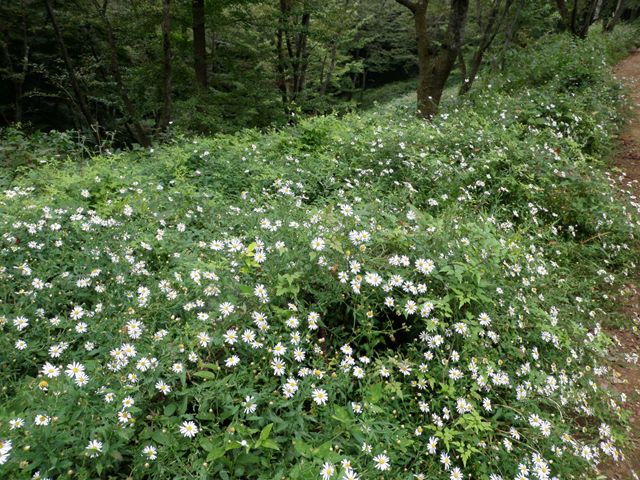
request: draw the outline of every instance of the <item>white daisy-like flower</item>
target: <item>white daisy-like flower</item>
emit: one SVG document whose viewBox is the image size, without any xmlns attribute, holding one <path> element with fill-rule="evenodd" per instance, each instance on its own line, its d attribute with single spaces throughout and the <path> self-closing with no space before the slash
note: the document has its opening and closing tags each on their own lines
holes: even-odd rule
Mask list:
<svg viewBox="0 0 640 480">
<path fill-rule="evenodd" d="M 86 448 L 87 452 L 87 456 L 88 455 L 92 458 L 94 458 L 98 456 L 102 451 L 103 447 L 103 443 L 98 440 L 94 440 L 96 439 L 90 441 Z"/>
<path fill-rule="evenodd" d="M 314 402 L 318 405 L 324 405 L 326 404 L 328 400 L 328 396 L 327 392 L 323 389 L 318 388 L 313 390 L 312 394 L 312 398 Z"/>
<path fill-rule="evenodd" d="M 157 457 L 157 448 L 151 445 L 148 445 L 143 448 L 142 454 L 147 457 L 148 460 L 155 460 Z"/>
<path fill-rule="evenodd" d="M 47 426 L 50 422 L 50 417 L 46 415 L 42 414 L 39 414 L 35 416 L 34 421 L 35 425 L 40 426 Z"/>
<path fill-rule="evenodd" d="M 225 366 L 230 368 L 235 366 L 239 364 L 240 360 L 239 356 L 235 355 L 232 355 L 225 360 Z"/>
<path fill-rule="evenodd" d="M 383 454 L 379 454 L 374 457 L 373 458 L 375 468 L 381 471 L 386 471 L 386 470 L 390 469 L 390 461 L 388 456 Z"/>
<path fill-rule="evenodd" d="M 334 465 L 328 462 L 327 462 L 325 463 L 324 463 L 320 472 L 320 474 L 322 478 L 322 480 L 329 480 L 335 473 L 335 469 Z"/>
<path fill-rule="evenodd" d="M 185 421 L 180 425 L 179 430 L 181 434 L 185 437 L 189 438 L 193 438 L 199 432 L 199 428 L 198 427 L 194 422 L 190 421 Z"/>
<path fill-rule="evenodd" d="M 325 242 L 323 238 L 319 237 L 315 237 L 311 242 L 311 248 L 316 251 L 320 251 L 324 250 L 325 246 Z"/>
</svg>

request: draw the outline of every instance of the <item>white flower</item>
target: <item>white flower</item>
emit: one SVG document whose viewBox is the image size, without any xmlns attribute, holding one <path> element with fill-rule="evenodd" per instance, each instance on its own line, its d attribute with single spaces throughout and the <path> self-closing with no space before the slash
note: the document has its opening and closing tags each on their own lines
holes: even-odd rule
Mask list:
<svg viewBox="0 0 640 480">
<path fill-rule="evenodd" d="M 34 423 L 38 426 L 46 426 L 48 425 L 50 421 L 50 417 L 46 415 L 40 414 L 39 414 L 35 416 Z"/>
<path fill-rule="evenodd" d="M 325 242 L 323 238 L 319 237 L 315 237 L 311 242 L 311 247 L 313 250 L 320 251 L 324 250 L 325 246 Z"/>
<path fill-rule="evenodd" d="M 278 376 L 282 376 L 284 374 L 285 370 L 285 364 L 282 360 L 278 358 L 274 358 L 271 363 L 271 367 L 273 368 L 274 374 L 274 375 Z"/>
<path fill-rule="evenodd" d="M 181 373 L 183 370 L 184 372 L 184 366 L 182 363 L 178 362 L 172 365 L 171 370 L 175 373 Z"/>
<path fill-rule="evenodd" d="M 225 366 L 230 368 L 235 366 L 239 364 L 240 363 L 240 359 L 237 355 L 233 355 L 231 356 L 225 360 Z"/>
<path fill-rule="evenodd" d="M 77 376 L 79 374 L 84 372 L 84 367 L 83 365 L 76 362 L 67 365 L 65 372 L 65 373 L 68 377 L 73 378 Z"/>
<path fill-rule="evenodd" d="M 350 468 L 345 468 L 345 471 L 342 480 L 359 480 L 359 478 L 356 472 Z"/>
<path fill-rule="evenodd" d="M 492 320 L 488 314 L 483 312 L 478 317 L 480 325 L 484 326 L 488 326 L 490 325 Z"/>
<path fill-rule="evenodd" d="M 10 426 L 10 430 L 19 429 L 23 427 L 25 423 L 23 419 L 21 418 L 17 418 L 10 420 L 9 424 Z"/>
<path fill-rule="evenodd" d="M 389 457 L 383 454 L 379 454 L 373 458 L 375 468 L 381 471 L 385 471 L 389 469 L 390 468 L 390 464 Z"/>
<path fill-rule="evenodd" d="M 50 378 L 58 377 L 60 374 L 60 368 L 53 365 L 48 362 L 43 366 L 42 370 L 42 374 L 47 377 Z"/>
<path fill-rule="evenodd" d="M 194 422 L 190 421 L 184 421 L 179 428 L 181 434 L 185 437 L 192 438 L 199 432 L 199 428 L 198 427 Z"/>
<path fill-rule="evenodd" d="M 150 460 L 155 460 L 157 457 L 157 448 L 151 445 L 146 445 L 143 449 L 142 453 Z"/>
<path fill-rule="evenodd" d="M 11 440 L 0 440 L 0 465 L 2 465 L 6 463 L 9 457 L 9 453 L 13 447 L 12 448 L 12 444 Z"/>
<path fill-rule="evenodd" d="M 439 439 L 435 437 L 431 436 L 433 437 L 430 437 L 428 442 L 427 445 L 428 453 L 431 454 L 435 454 L 437 450 L 437 446 Z"/>
<path fill-rule="evenodd" d="M 10 440 L 0 440 L 0 454 L 5 454 L 9 452 L 13 447 L 12 446 L 12 441 Z"/>
<path fill-rule="evenodd" d="M 453 468 L 450 475 L 450 480 L 461 480 L 463 479 L 463 475 L 461 471 L 458 467 Z"/>
<path fill-rule="evenodd" d="M 228 302 L 224 302 L 219 306 L 219 310 L 223 317 L 227 317 L 228 316 L 235 311 L 235 306 L 232 304 Z"/>
<path fill-rule="evenodd" d="M 171 390 L 170 386 L 163 381 L 164 380 L 160 380 L 155 384 L 155 388 L 165 395 L 168 394 Z"/>
<path fill-rule="evenodd" d="M 326 391 L 323 389 L 314 389 L 312 393 L 312 399 L 315 401 L 317 405 L 322 405 L 326 404 L 328 399 L 328 395 Z"/>
<path fill-rule="evenodd" d="M 247 396 L 246 395 L 245 400 L 242 404 L 243 405 L 245 414 L 254 414 L 257 408 L 257 404 L 254 401 L 254 397 L 252 396 Z"/>
<path fill-rule="evenodd" d="M 91 440 L 87 446 L 86 448 L 87 452 L 88 455 L 92 458 L 94 458 L 98 456 L 102 451 L 103 447 L 103 443 L 97 440 Z"/>
<path fill-rule="evenodd" d="M 324 463 L 320 473 L 322 480 L 329 480 L 335 473 L 335 469 L 334 465 L 328 462 L 327 462 L 325 463 Z"/>
<path fill-rule="evenodd" d="M 81 372 L 76 375 L 75 380 L 76 385 L 81 387 L 87 384 L 89 380 L 89 377 L 83 372 Z"/>
<path fill-rule="evenodd" d="M 415 266 L 417 271 L 424 274 L 429 274 L 435 269 L 435 265 L 433 261 L 434 260 L 421 258 L 417 260 L 416 259 Z"/>
</svg>

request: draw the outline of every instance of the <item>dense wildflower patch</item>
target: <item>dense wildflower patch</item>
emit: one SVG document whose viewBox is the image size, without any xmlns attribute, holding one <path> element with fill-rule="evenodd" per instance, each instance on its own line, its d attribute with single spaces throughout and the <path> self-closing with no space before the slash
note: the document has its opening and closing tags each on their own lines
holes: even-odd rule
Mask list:
<svg viewBox="0 0 640 480">
<path fill-rule="evenodd" d="M 608 370 L 605 356 L 609 341 L 601 328 L 606 306 L 630 266 L 639 222 L 637 199 L 624 190 L 624 177 L 603 171 L 595 158 L 607 147 L 620 94 L 609 82 L 594 45 L 586 44 L 601 75 L 581 89 L 564 91 L 555 85 L 513 93 L 506 87 L 489 88 L 428 124 L 415 118 L 404 109 L 394 106 L 364 115 L 314 118 L 282 132 L 182 141 L 159 150 L 97 157 L 86 165 L 47 164 L 23 173 L 3 194 L 0 204 L 0 309 L 2 385 L 0 392 L 0 470 L 4 478 L 132 478 L 519 479 L 577 478 L 607 459 L 620 460 L 624 414 L 619 399 L 602 386 Z"/>
</svg>

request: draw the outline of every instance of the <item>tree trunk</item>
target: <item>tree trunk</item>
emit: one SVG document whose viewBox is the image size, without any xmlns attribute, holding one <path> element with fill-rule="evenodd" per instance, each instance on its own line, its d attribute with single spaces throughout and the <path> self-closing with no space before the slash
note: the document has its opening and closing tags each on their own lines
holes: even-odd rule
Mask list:
<svg viewBox="0 0 640 480">
<path fill-rule="evenodd" d="M 281 93 L 284 108 L 286 113 L 290 113 L 291 103 L 295 101 L 304 90 L 309 62 L 308 38 L 311 14 L 308 8 L 308 3 L 304 1 L 303 10 L 299 21 L 295 19 L 296 24 L 292 26 L 293 8 L 292 0 L 280 0 L 278 28 L 276 35 L 277 73 L 277 83 Z"/>
<path fill-rule="evenodd" d="M 193 35 L 194 63 L 195 73 L 198 87 L 202 89 L 206 89 L 208 84 L 207 75 L 206 48 L 205 12 L 204 0 L 192 0 L 192 25 Z"/>
<path fill-rule="evenodd" d="M 337 57 L 337 44 L 333 42 L 331 50 L 331 57 L 328 69 L 325 76 L 324 80 L 321 84 L 320 93 L 321 96 L 324 96 L 331 82 L 333 74 L 335 70 L 336 63 Z"/>
<path fill-rule="evenodd" d="M 594 17 L 596 10 L 598 0 L 590 0 L 577 15 L 578 19 L 577 32 L 578 37 L 583 39 L 587 37 L 589 28 L 593 22 Z"/>
<path fill-rule="evenodd" d="M 603 31 L 607 32 L 611 32 L 619 21 L 625 8 L 625 0 L 618 0 L 616 8 L 612 17 L 608 21 L 603 24 Z"/>
<path fill-rule="evenodd" d="M 366 89 L 367 83 L 367 74 L 368 72 L 365 67 L 362 72 L 361 77 L 361 83 L 359 95 L 359 101 L 362 102 L 364 97 L 364 93 Z"/>
<path fill-rule="evenodd" d="M 567 7 L 565 0 L 556 0 L 556 6 L 565 26 L 568 30 L 572 31 L 572 16 Z"/>
<path fill-rule="evenodd" d="M 513 0 L 507 0 L 502 8 L 502 0 L 498 0 L 494 4 L 487 18 L 487 22 L 484 29 L 480 43 L 474 55 L 467 75 L 462 77 L 464 80 L 459 90 L 459 95 L 464 95 L 470 90 L 476 78 L 481 66 L 485 54 L 492 44 L 497 34 L 511 7 Z"/>
<path fill-rule="evenodd" d="M 504 70 L 506 66 L 506 52 L 508 49 L 510 44 L 513 40 L 514 34 L 517 28 L 517 25 L 519 20 L 520 14 L 525 4 L 525 0 L 519 0 L 514 13 L 513 17 L 506 30 L 505 35 L 505 40 L 502 49 L 500 64 L 500 68 Z"/>
<path fill-rule="evenodd" d="M 163 20 L 162 24 L 163 46 L 163 106 L 162 113 L 159 124 L 160 131 L 165 131 L 169 124 L 171 117 L 172 95 L 172 64 L 171 41 L 171 23 L 170 0 L 163 0 Z M 205 82 L 206 80 L 206 70 L 205 72 Z"/>
<path fill-rule="evenodd" d="M 460 71 L 462 80 L 465 81 L 468 77 L 467 71 L 467 67 L 466 63 L 462 49 L 461 49 L 458 56 L 459 66 Z"/>
<path fill-rule="evenodd" d="M 595 22 L 600 18 L 602 11 L 603 4 L 603 0 L 597 0 L 597 1 L 593 17 L 593 22 Z"/>
<path fill-rule="evenodd" d="M 419 80 L 417 90 L 417 101 L 419 114 L 425 118 L 432 118 L 437 112 L 438 108 L 446 82 L 454 66 L 460 52 L 464 37 L 464 31 L 469 3 L 469 0 L 452 0 L 449 15 L 447 30 L 445 36 L 437 47 L 429 39 L 429 23 L 427 17 L 427 2 L 423 0 L 417 5 L 404 0 L 399 3 L 413 5 L 413 9 L 418 50 Z"/>
<path fill-rule="evenodd" d="M 83 94 L 76 76 L 72 61 L 70 57 L 55 15 L 52 3 L 52 0 L 45 0 L 45 5 L 56 36 L 57 41 L 61 50 L 63 58 L 78 108 L 87 123 L 95 138 L 99 145 L 101 141 L 100 136 L 99 127 L 90 110 Z"/>
<path fill-rule="evenodd" d="M 28 34 L 26 14 L 23 14 L 22 19 L 22 35 L 23 45 L 21 63 L 21 70 L 14 82 L 15 90 L 15 116 L 16 122 L 22 122 L 22 104 L 24 84 L 29 67 L 29 53 L 30 49 L 28 41 Z M 21 2 L 22 7 L 24 8 L 24 2 Z"/>
<path fill-rule="evenodd" d="M 308 43 L 308 39 L 310 20 L 310 12 L 306 11 L 302 14 L 301 28 L 296 45 L 296 50 L 295 75 L 297 79 L 295 86 L 295 96 L 298 97 L 304 91 L 306 80 L 306 75 L 308 68 L 309 58 Z"/>
<path fill-rule="evenodd" d="M 573 0 L 573 4 L 570 11 L 565 0 L 556 0 L 557 7 L 566 29 L 570 31 L 574 35 L 580 38 L 586 38 L 589 28 L 592 23 L 598 4 L 599 0 Z"/>
</svg>

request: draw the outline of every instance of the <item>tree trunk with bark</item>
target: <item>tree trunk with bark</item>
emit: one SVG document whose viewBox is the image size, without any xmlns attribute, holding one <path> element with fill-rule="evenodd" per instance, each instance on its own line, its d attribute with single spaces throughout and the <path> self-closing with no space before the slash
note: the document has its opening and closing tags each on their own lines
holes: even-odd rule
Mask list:
<svg viewBox="0 0 640 480">
<path fill-rule="evenodd" d="M 593 22 L 598 4 L 600 0 L 574 0 L 570 9 L 565 0 L 556 0 L 556 5 L 559 13 L 562 19 L 566 29 L 579 38 L 586 38 L 590 26 Z"/>
<path fill-rule="evenodd" d="M 428 0 L 422 0 L 415 2 L 411 0 L 395 0 L 413 12 L 418 54 L 419 78 L 417 90 L 417 105 L 419 114 L 425 118 L 432 118 L 437 112 L 444 88 L 461 50 L 464 38 L 464 32 L 469 4 L 469 0 L 451 0 L 447 28 L 443 38 L 436 42 L 431 41 L 429 30 L 429 20 L 427 14 Z"/>
<path fill-rule="evenodd" d="M 303 2 L 303 10 L 297 19 L 296 17 L 292 0 L 280 0 L 278 27 L 276 34 L 277 74 L 277 85 L 280 90 L 284 108 L 286 113 L 290 113 L 291 104 L 295 102 L 303 92 L 305 88 L 309 59 L 308 39 L 311 14 L 307 0 Z"/>
</svg>

